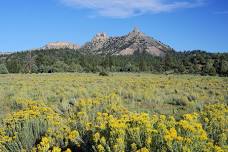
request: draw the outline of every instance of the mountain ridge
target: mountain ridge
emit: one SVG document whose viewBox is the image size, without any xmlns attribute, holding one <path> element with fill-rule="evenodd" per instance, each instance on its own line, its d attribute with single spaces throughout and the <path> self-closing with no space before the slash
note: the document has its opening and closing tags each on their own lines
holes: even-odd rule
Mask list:
<svg viewBox="0 0 228 152">
<path fill-rule="evenodd" d="M 80 46 L 76 44 L 70 42 L 62 41 L 58 41 L 56 42 L 51 42 L 40 48 L 41 49 L 45 49 L 43 50 L 48 49 L 62 49 L 66 48 L 71 49 L 75 49 L 76 50 L 80 48 Z"/>
<path fill-rule="evenodd" d="M 85 53 L 101 54 L 122 55 L 131 55 L 135 53 L 141 53 L 146 52 L 152 55 L 157 56 L 164 56 L 167 52 L 174 51 L 174 49 L 169 46 L 164 44 L 157 40 L 149 36 L 148 36 L 142 32 L 137 28 L 134 28 L 131 32 L 126 35 L 113 37 L 109 37 L 107 34 L 103 33 L 99 33 L 89 42 L 88 42 L 82 46 L 79 50 L 80 50 Z"/>
<path fill-rule="evenodd" d="M 89 41 L 84 44 L 80 46 L 77 44 L 70 42 L 66 41 L 62 41 L 50 42 L 43 46 L 39 48 L 24 50 L 27 51 L 43 50 L 62 49 L 67 49 L 74 50 L 86 55 L 86 54 L 99 55 L 132 55 L 136 53 L 142 54 L 143 53 L 147 53 L 154 56 L 158 56 L 162 57 L 166 55 L 167 53 L 175 51 L 174 49 L 167 45 L 157 40 L 152 37 L 148 36 L 137 28 L 134 28 L 132 31 L 125 35 L 121 36 L 109 36 L 105 33 L 104 32 L 98 33 Z"/>
</svg>

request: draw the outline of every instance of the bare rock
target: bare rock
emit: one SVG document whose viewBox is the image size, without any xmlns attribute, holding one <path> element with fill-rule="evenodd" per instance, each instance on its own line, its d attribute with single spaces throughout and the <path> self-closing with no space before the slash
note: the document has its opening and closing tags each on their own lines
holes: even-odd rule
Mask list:
<svg viewBox="0 0 228 152">
<path fill-rule="evenodd" d="M 66 48 L 71 49 L 75 49 L 75 50 L 80 48 L 80 46 L 73 43 L 67 42 L 53 42 L 49 43 L 43 47 L 41 48 L 44 49 L 62 49 Z"/>
<path fill-rule="evenodd" d="M 137 28 L 134 28 L 131 32 L 124 36 L 114 37 L 109 37 L 104 33 L 99 33 L 93 38 L 91 42 L 86 43 L 81 49 L 83 53 L 83 51 L 90 54 L 101 54 L 122 55 L 131 55 L 135 53 L 143 53 L 145 52 L 152 55 L 157 56 L 163 56 L 168 52 L 172 51 L 173 49 L 167 45 L 164 44 L 159 41 L 158 41 L 153 38 L 146 35 Z"/>
</svg>

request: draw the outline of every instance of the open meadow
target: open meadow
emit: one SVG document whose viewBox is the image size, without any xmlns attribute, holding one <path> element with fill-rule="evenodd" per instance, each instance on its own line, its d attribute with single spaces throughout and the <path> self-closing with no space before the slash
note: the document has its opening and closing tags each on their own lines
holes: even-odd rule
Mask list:
<svg viewBox="0 0 228 152">
<path fill-rule="evenodd" d="M 162 75 L 135 73 L 112 73 L 108 76 L 98 76 L 98 74 L 80 73 L 59 74 L 16 74 L 0 75 L 0 151 L 40 151 L 44 152 L 49 151 L 75 151 L 120 152 L 124 151 L 141 152 L 154 151 L 167 152 L 178 151 L 189 152 L 202 151 L 206 152 L 211 151 L 220 152 L 228 150 L 228 77 L 217 77 L 189 75 Z"/>
</svg>

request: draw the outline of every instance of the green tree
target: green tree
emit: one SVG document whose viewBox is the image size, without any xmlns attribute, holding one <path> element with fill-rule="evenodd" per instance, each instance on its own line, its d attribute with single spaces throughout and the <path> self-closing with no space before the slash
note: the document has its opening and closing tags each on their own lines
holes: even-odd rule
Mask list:
<svg viewBox="0 0 228 152">
<path fill-rule="evenodd" d="M 21 70 L 22 64 L 16 59 L 12 59 L 8 61 L 6 61 L 7 70 L 8 68 L 9 73 L 19 73 Z"/>
<path fill-rule="evenodd" d="M 69 66 L 65 63 L 62 61 L 58 61 L 54 63 L 56 64 L 53 65 L 53 68 L 54 72 L 67 72 L 69 68 Z"/>
<path fill-rule="evenodd" d="M 216 70 L 214 66 L 213 65 L 213 60 L 208 60 L 208 62 L 207 62 L 205 67 L 203 69 L 203 75 L 208 74 L 208 75 L 212 75 L 212 76 L 216 75 Z"/>
<path fill-rule="evenodd" d="M 83 69 L 81 65 L 79 64 L 78 64 L 73 63 L 69 65 L 68 72 L 83 72 Z"/>
<path fill-rule="evenodd" d="M 140 70 L 134 65 L 130 63 L 129 63 L 125 65 L 124 70 L 124 71 L 131 72 L 136 72 Z"/>
<path fill-rule="evenodd" d="M 6 68 L 5 64 L 0 64 L 0 74 L 8 74 L 9 73 L 7 67 Z"/>
<path fill-rule="evenodd" d="M 178 70 L 180 73 L 184 73 L 186 69 L 185 70 L 185 66 L 181 63 L 180 65 L 179 63 Z"/>
<path fill-rule="evenodd" d="M 144 58 L 144 56 L 141 56 L 139 60 L 139 70 L 142 71 L 147 71 L 147 66 L 146 62 Z"/>
<path fill-rule="evenodd" d="M 31 72 L 34 73 L 38 73 L 39 68 L 38 70 L 38 68 L 34 63 L 31 68 Z"/>
<path fill-rule="evenodd" d="M 220 73 L 225 76 L 228 76 L 228 61 L 222 61 L 221 64 L 221 69 Z"/>
</svg>

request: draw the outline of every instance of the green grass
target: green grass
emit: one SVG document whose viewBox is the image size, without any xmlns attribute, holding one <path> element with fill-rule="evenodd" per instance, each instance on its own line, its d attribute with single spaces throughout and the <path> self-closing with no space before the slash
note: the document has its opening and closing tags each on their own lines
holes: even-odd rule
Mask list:
<svg viewBox="0 0 228 152">
<path fill-rule="evenodd" d="M 202 109 L 204 104 L 215 103 L 228 103 L 228 78 L 216 77 L 207 77 L 188 75 L 165 75 L 121 73 L 113 73 L 108 77 L 102 77 L 97 74 L 73 73 L 67 73 L 63 74 L 59 74 L 26 74 L 28 75 L 18 74 L 0 75 L 0 116 L 2 117 L 6 114 L 16 110 L 15 101 L 21 99 L 29 99 L 37 101 L 42 101 L 55 109 L 62 110 L 66 109 L 70 102 L 81 99 L 94 98 L 113 93 L 115 93 L 120 96 L 122 104 L 133 112 L 142 112 L 166 114 L 174 114 L 178 115 Z"/>
</svg>

